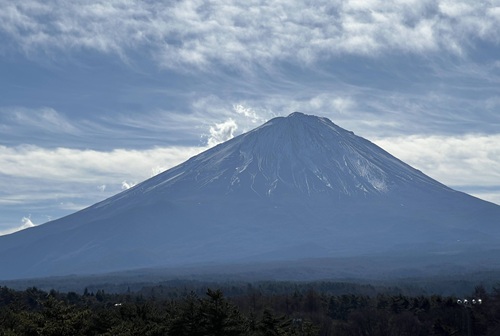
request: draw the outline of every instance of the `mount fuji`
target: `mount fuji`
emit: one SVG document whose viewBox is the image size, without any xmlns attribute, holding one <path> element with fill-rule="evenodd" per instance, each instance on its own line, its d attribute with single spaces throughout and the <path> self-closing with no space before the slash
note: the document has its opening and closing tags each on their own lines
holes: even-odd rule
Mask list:
<svg viewBox="0 0 500 336">
<path fill-rule="evenodd" d="M 300 260 L 323 260 L 370 256 L 417 255 L 432 263 L 436 257 L 445 255 L 457 262 L 463 255 L 472 254 L 487 259 L 500 256 L 500 206 L 473 197 L 445 186 L 406 164 L 370 142 L 336 125 L 327 119 L 295 112 L 288 116 L 275 118 L 255 129 L 216 146 L 176 166 L 121 193 L 69 216 L 12 234 L 0 237 L 0 279 L 10 279 L 73 274 L 92 274 L 149 268 L 170 268 L 192 266 L 279 262 L 284 263 Z"/>
</svg>

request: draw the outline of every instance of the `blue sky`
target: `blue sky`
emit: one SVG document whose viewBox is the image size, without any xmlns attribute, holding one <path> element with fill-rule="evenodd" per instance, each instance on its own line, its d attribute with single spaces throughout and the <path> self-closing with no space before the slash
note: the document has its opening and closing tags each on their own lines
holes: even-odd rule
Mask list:
<svg viewBox="0 0 500 336">
<path fill-rule="evenodd" d="M 368 139 L 432 177 L 454 188 L 500 205 L 500 1 L 390 0 L 244 1 L 137 1 L 117 0 L 95 1 L 0 1 L 0 220 L 0 234 L 64 216 L 110 196 L 170 167 L 211 146 L 255 127 L 271 118 L 296 111 L 328 117 L 336 124 Z"/>
</svg>

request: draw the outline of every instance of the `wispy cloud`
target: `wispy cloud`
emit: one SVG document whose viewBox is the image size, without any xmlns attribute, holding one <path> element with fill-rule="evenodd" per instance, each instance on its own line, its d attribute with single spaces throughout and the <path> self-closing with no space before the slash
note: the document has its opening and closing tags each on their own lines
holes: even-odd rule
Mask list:
<svg viewBox="0 0 500 336">
<path fill-rule="evenodd" d="M 17 126 L 21 127 L 26 130 L 36 131 L 40 132 L 41 131 L 51 133 L 67 133 L 74 134 L 79 133 L 79 129 L 66 116 L 52 108 L 48 107 L 44 107 L 36 109 L 31 109 L 23 107 L 0 107 L 0 124 L 4 125 L 4 130 L 9 129 L 13 129 Z"/>
<path fill-rule="evenodd" d="M 484 100 L 448 92 L 432 91 L 432 89 L 417 93 L 408 93 L 369 87 L 339 87 L 331 92 L 317 92 L 298 86 L 290 92 L 298 92 L 292 95 L 285 90 L 244 100 L 232 99 L 224 100 L 214 95 L 196 100 L 191 110 L 201 112 L 192 114 L 192 122 L 199 125 L 198 132 L 204 132 L 209 137 L 209 128 L 231 119 L 238 125 L 235 135 L 249 130 L 256 126 L 255 119 L 260 123 L 280 115 L 287 115 L 295 111 L 324 116 L 343 127 L 354 131 L 363 137 L 392 137 L 400 135 L 423 134 L 431 135 L 435 134 L 456 135 L 460 136 L 472 133 L 496 134 L 500 124 L 500 120 L 496 112 L 499 103 L 494 95 Z M 248 112 L 242 113 L 242 108 Z M 207 116 L 204 120 L 203 113 Z"/>
</svg>

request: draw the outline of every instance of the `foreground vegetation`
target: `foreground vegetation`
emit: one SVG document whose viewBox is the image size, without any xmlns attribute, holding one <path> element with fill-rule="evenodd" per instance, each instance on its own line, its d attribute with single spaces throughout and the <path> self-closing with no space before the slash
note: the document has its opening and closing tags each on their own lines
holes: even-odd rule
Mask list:
<svg viewBox="0 0 500 336">
<path fill-rule="evenodd" d="M 53 290 L 48 292 L 33 287 L 20 292 L 0 286 L 0 335 L 187 335 L 191 336 L 206 335 L 375 335 L 500 335 L 500 290 L 494 289 L 489 293 L 479 285 L 469 298 L 481 298 L 483 303 L 467 306 L 457 304 L 457 298 L 437 295 L 427 296 L 420 295 L 416 296 L 383 292 L 375 293 L 369 287 L 359 288 L 357 294 L 334 294 L 340 285 L 327 284 L 299 285 L 276 283 L 269 283 L 265 285 L 228 286 L 224 288 L 227 298 L 221 289 L 179 287 L 175 290 L 161 286 L 149 287 L 134 293 L 129 291 L 119 294 L 109 294 L 101 290 L 79 294 L 74 292 L 62 293 Z"/>
</svg>

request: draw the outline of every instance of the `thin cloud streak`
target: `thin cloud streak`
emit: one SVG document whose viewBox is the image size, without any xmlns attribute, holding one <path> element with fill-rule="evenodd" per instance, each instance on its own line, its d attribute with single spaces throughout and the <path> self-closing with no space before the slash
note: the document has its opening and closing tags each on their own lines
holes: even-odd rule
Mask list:
<svg viewBox="0 0 500 336">
<path fill-rule="evenodd" d="M 21 107 L 16 107 L 12 108 L 4 108 L 0 109 L 1 120 L 3 123 L 8 122 L 25 128 L 29 128 L 56 133 L 73 133 L 78 132 L 77 128 L 63 115 L 52 108 L 46 107 L 38 109 L 29 109 Z"/>
<path fill-rule="evenodd" d="M 56 181 L 63 180 L 69 182 L 99 182 L 104 176 L 118 175 L 128 177 L 148 178 L 153 167 L 160 165 L 172 166 L 200 152 L 204 148 L 198 147 L 183 147 L 157 148 L 140 151 L 136 150 L 118 149 L 108 152 L 104 152 L 93 150 L 81 150 L 66 148 L 47 149 L 34 146 L 26 146 L 12 147 L 0 146 L 0 175 L 23 178 L 37 178 Z"/>
</svg>

